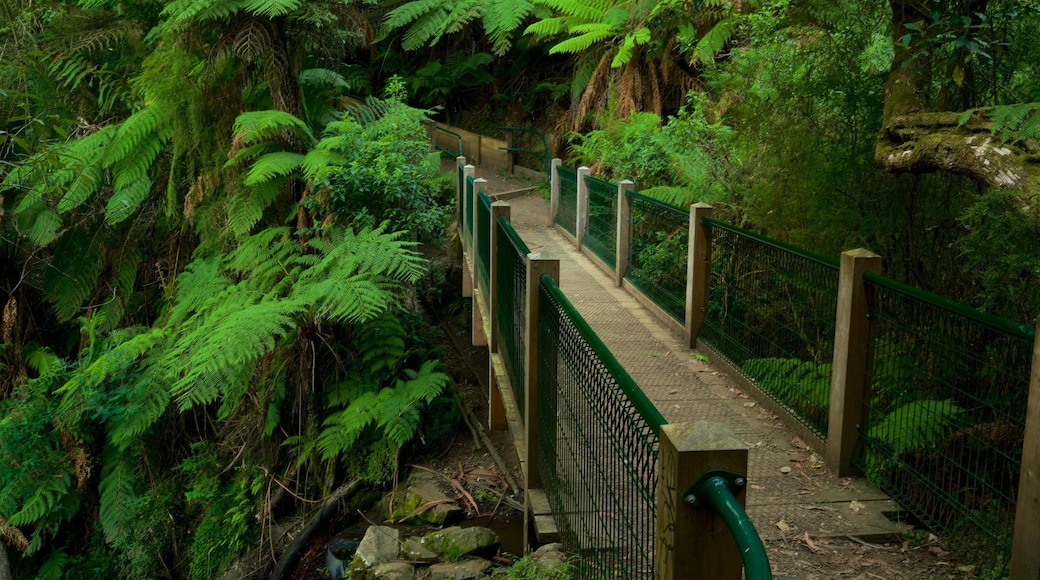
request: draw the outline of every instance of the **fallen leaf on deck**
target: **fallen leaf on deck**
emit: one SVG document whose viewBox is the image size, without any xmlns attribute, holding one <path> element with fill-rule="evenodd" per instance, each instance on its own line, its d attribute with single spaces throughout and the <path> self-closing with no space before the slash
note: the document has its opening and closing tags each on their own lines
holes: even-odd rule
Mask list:
<svg viewBox="0 0 1040 580">
<path fill-rule="evenodd" d="M 781 473 L 782 473 L 786 474 L 791 473 L 792 469 L 791 467 L 786 466 L 781 468 L 780 469 Z"/>
<path fill-rule="evenodd" d="M 853 512 L 857 512 L 861 511 L 865 509 L 865 505 L 858 501 L 854 500 L 850 502 L 849 507 Z"/>
<path fill-rule="evenodd" d="M 794 436 L 791 442 L 792 446 L 801 449 L 807 449 L 809 445 L 803 441 L 800 437 Z"/>
<path fill-rule="evenodd" d="M 791 531 L 791 527 L 782 519 L 778 521 L 777 521 L 775 525 L 779 529 L 783 532 Z"/>
<path fill-rule="evenodd" d="M 823 551 L 815 545 L 809 535 L 807 529 L 804 533 L 803 539 L 807 547 L 813 552 L 819 554 Z"/>
</svg>

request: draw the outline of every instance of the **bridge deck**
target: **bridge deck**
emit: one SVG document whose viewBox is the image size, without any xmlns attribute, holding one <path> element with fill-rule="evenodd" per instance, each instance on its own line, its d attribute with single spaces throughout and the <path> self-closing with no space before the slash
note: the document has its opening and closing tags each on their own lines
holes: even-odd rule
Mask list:
<svg viewBox="0 0 1040 580">
<path fill-rule="evenodd" d="M 822 451 L 815 453 L 783 422 L 746 393 L 726 372 L 701 361 L 684 343 L 684 337 L 667 325 L 625 290 L 617 287 L 607 273 L 574 248 L 574 243 L 548 224 L 548 203 L 537 193 L 510 199 L 513 226 L 533 252 L 545 250 L 561 259 L 560 287 L 669 423 L 707 420 L 726 424 L 749 448 L 747 511 L 764 540 L 801 538 L 807 531 L 810 537 L 854 536 L 862 539 L 898 534 L 903 528 L 882 515 L 900 510 L 894 502 L 861 478 L 838 478 L 830 474 L 823 462 Z M 489 176 L 488 193 L 495 194 L 512 185 Z"/>
</svg>

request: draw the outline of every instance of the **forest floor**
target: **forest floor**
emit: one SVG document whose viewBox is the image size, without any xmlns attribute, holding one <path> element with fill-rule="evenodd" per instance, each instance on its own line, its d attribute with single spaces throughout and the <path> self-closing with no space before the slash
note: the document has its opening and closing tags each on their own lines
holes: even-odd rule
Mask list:
<svg viewBox="0 0 1040 580">
<path fill-rule="evenodd" d="M 874 539 L 867 541 L 853 537 L 814 537 L 808 533 L 785 533 L 782 520 L 777 523 L 779 530 L 771 530 L 763 535 L 774 577 L 814 580 L 837 579 L 955 579 L 978 578 L 981 571 L 971 563 L 960 561 L 947 549 L 939 538 L 925 531 L 915 530 L 881 541 Z M 470 347 L 468 317 L 462 311 L 451 321 L 446 321 L 444 327 L 456 348 L 457 356 L 450 357 L 448 362 L 465 402 L 486 427 L 488 388 L 488 356 L 485 347 Z M 485 471 L 495 463 L 494 455 L 500 456 L 513 479 L 523 483 L 511 436 L 508 431 L 488 431 L 497 452 L 475 451 L 474 441 L 460 436 L 453 448 L 427 465 L 449 475 Z M 512 191 L 534 185 L 528 181 L 501 173 L 479 172 L 488 182 L 488 190 L 493 192 Z M 798 469 L 801 483 L 784 492 L 801 495 L 812 489 L 816 478 L 832 477 L 823 469 Z"/>
</svg>

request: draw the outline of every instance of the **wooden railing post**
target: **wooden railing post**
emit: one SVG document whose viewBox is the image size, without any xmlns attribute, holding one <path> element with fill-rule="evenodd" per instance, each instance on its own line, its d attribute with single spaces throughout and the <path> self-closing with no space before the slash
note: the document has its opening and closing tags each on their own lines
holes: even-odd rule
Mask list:
<svg viewBox="0 0 1040 580">
<path fill-rule="evenodd" d="M 687 342 L 690 348 L 695 348 L 700 329 L 708 312 L 709 302 L 710 262 L 710 240 L 707 229 L 703 223 L 703 218 L 711 217 L 714 207 L 705 203 L 695 203 L 690 206 L 690 216 L 689 221 L 685 315 L 685 329 Z"/>
<path fill-rule="evenodd" d="M 560 191 L 559 168 L 562 164 L 562 160 L 558 158 L 553 158 L 551 165 L 550 188 L 550 206 L 549 221 L 547 225 L 551 227 L 557 216 L 559 207 L 560 195 Z"/>
<path fill-rule="evenodd" d="M 488 344 L 489 352 L 498 352 L 497 323 L 498 282 L 497 261 L 498 230 L 497 225 L 500 217 L 504 216 L 508 222 L 511 217 L 511 207 L 507 202 L 496 201 L 491 204 L 490 224 L 489 267 L 488 309 L 490 335 Z"/>
<path fill-rule="evenodd" d="M 843 252 L 840 259 L 840 266 L 829 414 L 826 457 L 829 468 L 841 476 L 853 473 L 851 461 L 858 437 L 857 427 L 863 422 L 863 402 L 870 397 L 866 373 L 870 334 L 870 323 L 867 315 L 869 306 L 863 276 L 866 271 L 881 272 L 881 257 L 865 249 L 858 249 Z"/>
<path fill-rule="evenodd" d="M 1016 502 L 1015 524 L 1012 551 L 1010 562 L 1010 580 L 1040 580 L 1040 508 L 1040 319 L 1038 319 L 1032 359 L 1029 390 L 1026 414 L 1025 435 L 1020 477 Z"/>
<path fill-rule="evenodd" d="M 507 167 L 510 175 L 514 175 L 515 155 L 513 150 L 515 142 L 514 133 L 513 131 L 507 131 L 506 140 Z"/>
<path fill-rule="evenodd" d="M 525 299 L 525 306 L 524 401 L 524 444 L 523 449 L 525 457 L 524 466 L 525 512 L 524 541 L 526 547 L 531 544 L 529 536 L 531 508 L 531 494 L 533 490 L 538 490 L 543 486 L 537 469 L 541 461 L 541 454 L 537 444 L 537 432 L 539 427 L 538 402 L 539 393 L 538 370 L 539 337 L 538 333 L 539 299 L 540 279 L 544 273 L 559 284 L 560 260 L 550 253 L 542 251 L 529 254 L 527 258 L 527 293 Z"/>
<path fill-rule="evenodd" d="M 578 168 L 576 173 L 577 183 L 577 198 L 576 223 L 575 236 L 577 249 L 581 249 L 587 228 L 589 197 L 588 188 L 585 179 L 590 173 L 590 168 L 584 166 Z"/>
<path fill-rule="evenodd" d="M 457 205 L 458 209 L 459 235 L 460 243 L 463 249 L 462 297 L 471 297 L 473 293 L 473 281 L 470 270 L 466 261 L 469 250 L 466 245 L 467 227 L 466 217 L 464 214 L 465 205 L 463 201 L 467 193 L 466 187 L 469 178 L 475 174 L 475 166 L 466 163 L 466 157 L 458 157 L 456 161 L 463 166 L 463 175 L 459 185 Z"/>
<path fill-rule="evenodd" d="M 473 215 L 472 222 L 472 244 L 470 248 L 471 265 L 470 274 L 473 286 L 479 289 L 479 233 L 478 206 L 479 193 L 485 186 L 488 180 L 478 177 L 474 182 L 470 204 L 470 208 Z M 473 346 L 483 346 L 487 344 L 487 339 L 483 331 L 483 321 L 480 309 L 478 292 L 474 291 L 471 298 L 471 342 Z"/>
<path fill-rule="evenodd" d="M 425 124 L 427 125 L 427 135 L 429 143 L 429 151 L 432 152 L 437 150 L 436 144 L 437 138 L 436 132 L 437 128 L 437 123 L 434 121 L 429 121 Z"/>
<path fill-rule="evenodd" d="M 678 423 L 662 425 L 660 433 L 659 470 L 657 497 L 658 507 L 655 560 L 655 580 L 682 580 L 698 578 L 718 580 L 739 580 L 742 576 L 742 560 L 735 541 L 716 512 L 709 507 L 696 507 L 687 502 L 684 495 L 688 487 L 709 469 L 724 469 L 747 476 L 747 448 L 724 424 L 701 421 L 696 423 Z M 737 502 L 745 506 L 745 486 L 737 496 Z"/>
<path fill-rule="evenodd" d="M 627 192 L 632 191 L 636 185 L 630 180 L 622 180 L 618 185 L 616 236 L 615 285 L 619 287 L 623 286 L 623 280 L 629 263 L 631 248 L 631 218 L 632 214 Z"/>
</svg>

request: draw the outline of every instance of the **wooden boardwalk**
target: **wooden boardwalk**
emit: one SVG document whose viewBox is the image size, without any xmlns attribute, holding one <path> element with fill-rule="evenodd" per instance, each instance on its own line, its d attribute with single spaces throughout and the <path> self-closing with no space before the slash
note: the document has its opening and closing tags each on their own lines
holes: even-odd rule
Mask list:
<svg viewBox="0 0 1040 580">
<path fill-rule="evenodd" d="M 572 241 L 548 224 L 548 204 L 537 192 L 509 199 L 513 226 L 533 252 L 548 251 L 560 259 L 560 288 L 663 415 L 669 423 L 705 420 L 726 424 L 749 448 L 747 512 L 764 540 L 782 540 L 809 537 L 855 537 L 861 539 L 888 537 L 900 533 L 904 526 L 891 522 L 884 514 L 900 511 L 895 503 L 861 478 L 837 478 L 829 473 L 820 452 L 809 448 L 788 426 L 747 393 L 723 371 L 713 367 L 684 345 L 685 338 L 623 289 L 616 287 L 611 277 L 575 247 Z M 488 192 L 493 195 L 515 184 L 503 184 L 489 175 Z"/>
</svg>

